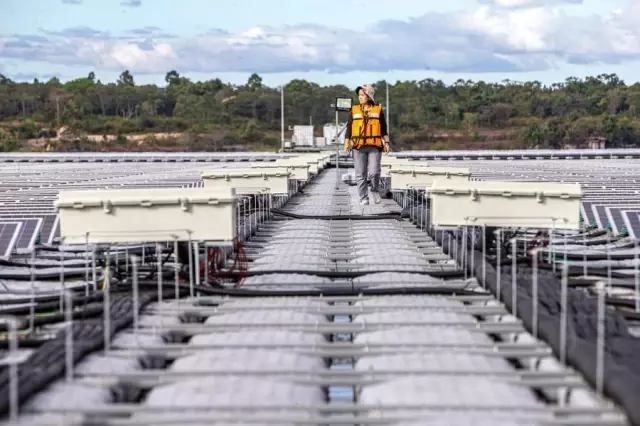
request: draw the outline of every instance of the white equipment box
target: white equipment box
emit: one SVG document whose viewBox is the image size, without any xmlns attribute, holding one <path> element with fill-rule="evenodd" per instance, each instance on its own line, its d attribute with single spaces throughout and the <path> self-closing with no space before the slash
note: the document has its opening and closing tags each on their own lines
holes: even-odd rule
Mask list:
<svg viewBox="0 0 640 426">
<path fill-rule="evenodd" d="M 436 180 L 429 189 L 429 195 L 431 199 L 431 223 L 435 226 L 478 226 L 577 229 L 581 226 L 579 221 L 582 192 L 580 185 L 548 182 L 481 181 L 453 182 L 445 180 Z"/>
<path fill-rule="evenodd" d="M 324 153 L 310 153 L 302 156 L 303 157 L 307 157 L 312 159 L 313 160 L 318 160 L 321 169 L 324 169 L 331 161 L 331 155 Z"/>
<path fill-rule="evenodd" d="M 411 161 L 406 159 L 402 159 L 394 157 L 390 157 L 392 158 L 387 160 L 381 163 L 381 175 L 386 176 L 390 176 L 390 170 L 394 169 L 405 170 L 409 169 L 430 167 L 430 163 L 425 161 Z M 383 155 L 383 159 L 387 156 Z"/>
<path fill-rule="evenodd" d="M 404 164 L 411 163 L 418 163 L 422 161 L 412 161 L 406 158 L 400 158 L 390 155 L 383 155 L 381 159 L 381 164 L 395 164 L 400 163 Z"/>
<path fill-rule="evenodd" d="M 276 160 L 276 164 L 282 167 L 286 167 L 291 173 L 290 179 L 295 180 L 308 180 L 310 176 L 310 167 L 307 161 L 303 161 L 295 159 L 284 159 L 280 160 Z"/>
<path fill-rule="evenodd" d="M 298 160 L 294 158 L 295 159 L 280 159 L 273 162 L 258 162 L 250 164 L 252 168 L 261 169 L 269 168 L 269 169 L 285 167 L 290 173 L 289 179 L 294 180 L 309 180 L 309 166 L 307 161 Z"/>
<path fill-rule="evenodd" d="M 216 169 L 208 170 L 201 173 L 205 188 L 231 188 L 235 189 L 236 193 L 260 193 L 267 192 L 280 195 L 289 193 L 289 179 L 292 173 L 285 167 L 275 167 L 271 168 L 238 168 Z"/>
<path fill-rule="evenodd" d="M 298 160 L 306 160 L 310 166 L 310 172 L 314 174 L 318 174 L 322 170 L 331 162 L 331 155 L 323 153 L 306 153 L 293 158 L 289 158 L 289 160 L 293 159 Z"/>
<path fill-rule="evenodd" d="M 391 190 L 402 190 L 412 188 L 428 189 L 435 180 L 445 180 L 452 183 L 459 182 L 469 182 L 470 173 L 468 168 L 436 167 L 418 167 L 411 165 L 407 166 L 403 165 L 394 165 L 389 171 L 389 175 L 391 179 Z"/>
<path fill-rule="evenodd" d="M 303 161 L 307 161 L 306 162 L 309 167 L 309 173 L 316 175 L 322 170 L 324 166 L 322 160 L 315 158 L 308 157 L 304 156 L 306 157 L 300 157 Z M 297 161 L 298 157 L 296 157 Z"/>
<path fill-rule="evenodd" d="M 227 188 L 215 189 L 205 188 L 138 188 L 132 189 L 61 191 L 55 204 L 59 211 L 61 240 L 65 244 L 100 244 L 111 243 L 185 241 L 211 241 L 230 242 L 236 237 L 236 200 L 234 190 Z"/>
</svg>

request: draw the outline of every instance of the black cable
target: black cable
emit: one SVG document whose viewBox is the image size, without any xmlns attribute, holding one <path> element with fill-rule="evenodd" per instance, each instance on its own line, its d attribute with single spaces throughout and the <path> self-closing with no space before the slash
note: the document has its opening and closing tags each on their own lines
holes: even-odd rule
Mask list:
<svg viewBox="0 0 640 426">
<path fill-rule="evenodd" d="M 570 287 L 581 288 L 589 288 L 594 286 L 599 280 L 594 278 L 589 279 L 588 277 L 583 277 L 581 273 L 580 276 L 575 277 L 569 276 L 568 284 Z M 613 287 L 620 288 L 635 289 L 635 278 L 615 278 L 607 282 Z"/>
<path fill-rule="evenodd" d="M 280 269 L 276 270 L 250 270 L 239 273 L 231 272 L 226 276 L 230 278 L 238 278 L 278 274 L 289 274 L 310 275 L 320 277 L 339 279 L 347 279 L 358 278 L 369 274 L 386 273 L 408 273 L 420 275 L 425 275 L 438 278 L 459 278 L 464 276 L 464 270 L 459 269 L 453 270 L 441 270 L 425 271 L 406 269 L 396 270 L 396 269 L 347 271 L 321 271 L 305 269 L 295 270 Z"/>
<path fill-rule="evenodd" d="M 0 309 L 0 314 L 5 315 L 28 315 L 32 309 L 37 313 L 45 313 L 57 311 L 60 307 L 60 296 L 57 296 L 57 300 L 45 301 L 35 300 L 35 306 L 32 307 L 28 306 L 7 306 Z M 88 303 L 97 302 L 102 300 L 102 293 L 98 292 L 95 292 L 86 297 L 72 297 L 72 305 L 75 307 L 88 305 Z"/>
<path fill-rule="evenodd" d="M 337 221 L 340 220 L 356 220 L 360 221 L 369 220 L 400 219 L 400 212 L 393 212 L 368 215 L 302 215 L 285 211 L 280 209 L 272 209 L 272 213 L 278 215 L 296 219 L 325 220 Z"/>
<path fill-rule="evenodd" d="M 35 263 L 35 264 L 28 262 L 19 262 L 7 260 L 0 260 L 0 266 L 10 267 L 23 268 L 30 268 L 41 269 L 54 268 L 61 267 L 60 264 L 51 264 Z"/>
<path fill-rule="evenodd" d="M 0 280 L 26 281 L 30 281 L 32 276 L 36 280 L 52 280 L 59 279 L 62 273 L 64 279 L 73 278 L 80 278 L 84 279 L 86 274 L 85 270 L 79 271 L 70 271 L 71 267 L 66 268 L 62 265 L 56 264 L 43 266 L 17 263 L 13 262 L 14 264 L 6 266 L 25 267 L 26 273 L 4 272 L 0 272 Z M 125 260 L 116 260 L 112 257 L 109 262 L 110 270 L 115 278 L 123 279 L 123 277 L 118 268 L 127 261 Z M 173 249 L 171 247 L 160 263 L 162 269 L 173 253 Z M 96 257 L 96 268 L 102 268 L 106 266 L 106 262 L 104 257 Z M 151 279 L 155 277 L 157 273 L 157 268 L 152 269 L 144 279 Z M 29 270 L 32 266 L 36 269 L 33 273 Z M 84 266 L 75 266 L 72 268 L 80 268 Z M 154 262 L 158 258 L 153 255 Z M 39 269 L 48 269 L 48 271 L 37 270 Z"/>
<path fill-rule="evenodd" d="M 588 276 L 599 277 L 606 277 L 619 278 L 623 279 L 632 277 L 632 275 L 628 273 L 619 272 L 609 266 L 596 267 L 588 266 L 586 269 L 586 273 Z M 575 265 L 570 265 L 567 272 L 569 276 L 584 276 L 585 269 L 583 266 Z M 562 270 L 560 267 L 556 267 L 556 275 L 560 276 L 562 274 Z M 619 269 L 625 270 L 629 268 L 621 267 Z"/>
<path fill-rule="evenodd" d="M 626 319 L 624 320 L 633 321 L 640 321 L 640 313 L 633 311 L 621 310 L 616 311 Z"/>
<path fill-rule="evenodd" d="M 37 349 L 50 340 L 51 339 L 23 338 L 17 338 L 17 349 Z M 10 350 L 10 344 L 9 340 L 0 340 L 0 350 Z"/>
<path fill-rule="evenodd" d="M 103 314 L 103 308 L 102 304 L 90 304 L 85 306 L 84 306 L 82 310 L 78 310 L 72 311 L 72 318 L 75 320 L 93 318 Z M 41 327 L 47 325 L 57 324 L 61 322 L 65 321 L 65 312 L 54 312 L 45 316 L 39 316 L 37 315 L 33 317 L 33 325 L 36 327 Z M 28 328 L 31 322 L 29 314 L 27 311 L 27 316 L 18 317 L 17 329 L 24 329 Z M 6 324 L 0 324 L 0 332 L 7 332 L 8 328 Z M 58 308 L 60 307 L 58 303 Z"/>
<path fill-rule="evenodd" d="M 160 264 L 161 269 L 165 267 L 164 266 L 168 260 L 174 252 L 174 247 L 172 246 L 169 250 L 169 251 L 161 262 L 161 266 Z M 149 274 L 143 279 L 150 279 L 157 275 L 157 270 L 153 270 L 155 271 L 150 271 Z M 159 261 L 161 257 L 159 253 L 158 256 L 157 254 L 155 259 Z"/>
<path fill-rule="evenodd" d="M 63 376 L 66 368 L 65 357 L 65 338 L 67 330 L 60 330 L 55 337 L 44 342 L 23 362 L 17 366 L 19 382 L 18 399 L 20 404 L 24 403 L 55 380 Z M 104 345 L 104 331 L 101 319 L 91 319 L 82 321 L 75 321 L 72 326 L 74 344 L 73 361 L 74 365 L 90 354 L 102 349 Z M 115 293 L 110 304 L 111 328 L 111 338 L 117 333 L 131 326 L 133 321 L 133 311 L 134 307 L 132 298 L 129 294 Z M 0 371 L 0 416 L 7 416 L 9 409 L 9 385 L 10 381 L 9 370 L 7 366 L 1 366 Z M 141 292 L 138 307 L 139 312 L 157 299 L 157 295 L 151 292 Z M 165 288 L 162 293 L 172 294 L 173 289 Z M 183 290 L 179 294 L 186 295 L 188 290 Z M 28 341 L 28 344 L 36 345 L 35 341 Z M 127 290 L 132 291 L 130 285 Z"/>
<path fill-rule="evenodd" d="M 617 307 L 628 308 L 633 308 L 635 309 L 636 304 L 636 300 L 609 296 L 605 296 L 605 301 L 608 305 Z"/>
<path fill-rule="evenodd" d="M 240 288 L 229 288 L 211 287 L 200 285 L 193 285 L 194 291 L 207 295 L 241 297 L 309 297 L 332 296 L 356 296 L 360 295 L 373 296 L 414 295 L 464 295 L 479 296 L 489 294 L 477 291 L 443 286 L 436 286 L 426 285 L 422 287 L 412 287 L 366 288 L 359 289 L 352 287 L 324 289 L 293 289 L 271 290 Z M 138 286 L 142 289 L 152 289 L 157 288 L 158 282 L 141 281 Z M 167 283 L 162 285 L 168 290 L 175 289 L 175 283 Z M 179 284 L 179 290 L 188 291 L 191 287 L 187 284 Z"/>
<path fill-rule="evenodd" d="M 60 271 L 44 272 L 34 271 L 33 275 L 34 279 L 39 280 L 52 280 L 57 278 L 59 279 L 62 271 L 63 278 L 84 278 L 86 272 L 82 271 L 70 271 L 64 270 Z M 27 281 L 31 281 L 31 274 L 27 273 L 23 274 L 7 272 L 0 272 L 0 280 Z"/>
<path fill-rule="evenodd" d="M 566 256 L 567 260 L 581 261 L 586 259 L 587 261 L 602 260 L 633 260 L 635 257 L 634 253 L 621 253 L 614 251 L 609 253 L 601 252 L 584 253 L 582 252 L 570 252 L 556 251 L 550 252 L 547 250 L 537 252 L 540 259 L 544 259 L 551 254 L 553 258 L 562 261 Z"/>
</svg>

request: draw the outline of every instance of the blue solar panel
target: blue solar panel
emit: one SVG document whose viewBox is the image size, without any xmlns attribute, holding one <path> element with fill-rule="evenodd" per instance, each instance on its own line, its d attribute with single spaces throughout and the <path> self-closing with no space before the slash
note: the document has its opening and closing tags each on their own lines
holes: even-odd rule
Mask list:
<svg viewBox="0 0 640 426">
<path fill-rule="evenodd" d="M 19 234 L 22 227 L 22 223 L 18 222 L 12 222 L 9 221 L 5 222 L 0 222 L 0 257 L 5 260 L 9 259 L 13 251 L 18 240 Z"/>
<path fill-rule="evenodd" d="M 630 237 L 634 239 L 640 239 L 640 212 L 634 211 L 624 211 L 622 214 L 626 229 Z"/>
<path fill-rule="evenodd" d="M 2 220 L 9 222 L 18 222 L 22 224 L 21 229 L 18 235 L 18 239 L 15 245 L 15 249 L 22 252 L 26 252 L 31 251 L 34 247 L 43 222 L 42 218 L 37 218 L 3 217 Z"/>
<path fill-rule="evenodd" d="M 616 235 L 620 235 L 625 228 L 626 228 L 622 214 L 623 211 L 640 211 L 640 205 L 626 205 L 624 206 L 607 207 L 606 210 L 605 208 L 608 221 L 611 227 L 611 231 Z"/>
<path fill-rule="evenodd" d="M 597 225 L 597 223 L 595 219 L 595 217 L 592 211 L 591 206 L 592 203 L 587 201 L 583 201 L 581 204 L 581 212 L 584 222 L 587 226 L 593 226 Z"/>
<path fill-rule="evenodd" d="M 637 201 L 633 200 L 596 200 L 591 203 L 591 208 L 594 215 L 594 218 L 597 226 L 602 229 L 606 229 L 609 224 L 609 220 L 606 209 L 609 207 L 624 206 L 626 205 L 631 206 L 640 206 L 640 200 Z"/>
<path fill-rule="evenodd" d="M 42 244 L 51 244 L 55 237 L 56 228 L 59 221 L 59 217 L 57 213 L 47 214 L 32 212 L 28 212 L 19 214 L 15 213 L 11 214 L 7 213 L 0 213 L 0 220 L 10 220 L 7 218 L 14 218 L 18 220 L 33 219 L 42 218 L 42 223 L 35 240 Z"/>
</svg>

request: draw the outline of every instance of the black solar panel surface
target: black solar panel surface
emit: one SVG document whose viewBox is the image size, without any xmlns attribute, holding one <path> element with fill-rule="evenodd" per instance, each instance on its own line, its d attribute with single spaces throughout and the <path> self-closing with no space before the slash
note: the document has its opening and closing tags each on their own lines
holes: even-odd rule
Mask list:
<svg viewBox="0 0 640 426">
<path fill-rule="evenodd" d="M 602 228 L 606 228 L 609 222 L 606 209 L 609 207 L 622 206 L 627 205 L 640 205 L 640 200 L 635 204 L 633 200 L 629 201 L 625 200 L 599 200 L 591 203 L 591 207 L 594 217 L 596 223 L 598 227 Z"/>
<path fill-rule="evenodd" d="M 19 222 L 0 222 L 0 256 L 4 259 L 8 259 L 16 244 L 18 239 L 19 233 L 23 225 Z"/>
<path fill-rule="evenodd" d="M 640 212 L 633 211 L 623 212 L 623 216 L 625 223 L 625 225 L 630 237 L 634 239 L 640 239 Z"/>
<path fill-rule="evenodd" d="M 581 203 L 581 212 L 583 217 L 584 223 L 590 226 L 596 225 L 595 217 L 591 208 L 591 202 L 589 202 L 585 201 Z"/>
<path fill-rule="evenodd" d="M 22 224 L 21 229 L 18 235 L 18 239 L 15 246 L 15 249 L 22 250 L 29 250 L 33 249 L 42 225 L 42 219 L 38 217 L 36 218 L 30 218 L 10 217 L 8 218 L 3 218 L 3 220 L 11 222 L 18 222 Z"/>
<path fill-rule="evenodd" d="M 626 228 L 624 220 L 622 213 L 624 211 L 640 211 L 640 203 L 637 205 L 628 205 L 617 207 L 607 207 L 606 210 L 608 219 L 608 223 L 611 224 L 611 229 L 614 234 L 618 235 Z"/>
<path fill-rule="evenodd" d="M 58 215 L 54 213 L 49 214 L 45 214 L 33 212 L 27 212 L 20 214 L 6 214 L 0 213 L 0 220 L 6 221 L 12 218 L 19 220 L 42 218 L 42 222 L 38 231 L 40 243 L 50 244 L 53 240 L 56 226 L 58 221 Z"/>
</svg>

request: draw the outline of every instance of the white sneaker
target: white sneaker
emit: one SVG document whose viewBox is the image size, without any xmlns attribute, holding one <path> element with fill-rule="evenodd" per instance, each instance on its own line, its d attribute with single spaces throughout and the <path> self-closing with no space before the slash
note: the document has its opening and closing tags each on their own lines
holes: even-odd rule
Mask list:
<svg viewBox="0 0 640 426">
<path fill-rule="evenodd" d="M 378 204 L 381 202 L 381 198 L 378 192 L 376 191 L 371 191 L 371 193 L 370 195 L 374 203 L 374 204 Z"/>
<path fill-rule="evenodd" d="M 360 203 L 362 205 L 369 205 L 369 200 L 367 199 L 363 199 L 365 200 L 361 200 Z"/>
</svg>

